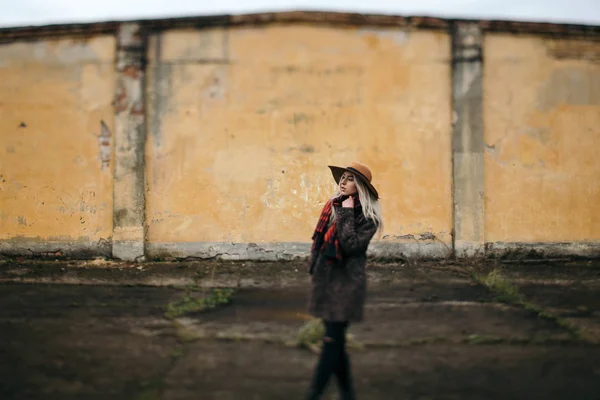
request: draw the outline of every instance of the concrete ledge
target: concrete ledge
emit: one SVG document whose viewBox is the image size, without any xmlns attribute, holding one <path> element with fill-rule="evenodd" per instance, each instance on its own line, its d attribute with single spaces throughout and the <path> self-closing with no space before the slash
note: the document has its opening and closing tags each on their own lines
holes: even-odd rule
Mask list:
<svg viewBox="0 0 600 400">
<path fill-rule="evenodd" d="M 455 254 L 457 258 L 464 258 L 483 257 L 485 253 L 485 248 L 483 244 L 479 242 L 471 242 L 467 241 L 457 240 L 455 243 Z"/>
<path fill-rule="evenodd" d="M 216 258 L 226 260 L 245 260 L 268 261 L 290 260 L 309 257 L 311 243 L 293 242 L 263 243 L 200 242 L 187 242 L 185 243 L 146 243 L 147 256 L 151 259 L 158 258 L 166 259 L 171 258 L 192 258 L 205 259 Z M 440 242 L 426 241 L 422 242 L 373 242 L 367 254 L 371 257 L 391 259 L 420 258 L 438 259 L 451 257 L 451 246 Z"/>
<path fill-rule="evenodd" d="M 145 245 L 145 257 L 149 259 L 171 259 L 175 258 L 272 261 L 284 261 L 308 258 L 311 244 L 306 242 L 248 243 L 214 242 L 161 243 L 144 243 L 140 241 L 121 240 L 117 241 L 102 239 L 96 242 L 81 240 L 44 240 L 36 238 L 14 238 L 0 241 L 0 255 L 11 257 L 24 257 L 90 259 L 98 257 L 110 258 L 118 253 L 123 260 L 140 260 L 140 254 L 144 254 Z M 589 258 L 600 258 L 600 242 L 542 243 L 499 242 L 487 244 L 482 248 L 475 243 L 457 243 L 456 254 L 458 258 L 480 257 L 509 259 L 526 258 L 582 257 Z M 452 258 L 452 247 L 444 242 L 415 240 L 398 242 L 386 241 L 377 241 L 372 243 L 368 251 L 369 257 L 376 259 L 396 260 L 409 259 L 439 259 Z"/>
<path fill-rule="evenodd" d="M 113 259 L 114 258 L 126 261 L 143 261 L 144 257 L 144 241 L 126 241 L 113 241 L 112 252 Z"/>
<path fill-rule="evenodd" d="M 149 258 L 189 258 L 208 259 L 272 261 L 289 260 L 306 258 L 310 251 L 311 243 L 293 242 L 260 243 L 201 242 L 189 242 L 185 243 L 146 243 L 146 253 Z M 600 258 L 600 242 L 544 243 L 522 243 L 518 242 L 510 243 L 488 243 L 482 246 L 478 243 L 460 242 L 456 244 L 456 254 L 459 258 L 480 257 L 490 257 L 494 258 L 518 256 L 539 257 L 581 257 Z M 406 241 L 398 242 L 374 241 L 369 248 L 368 255 L 373 258 L 380 258 L 393 260 L 410 258 L 425 259 L 439 259 L 450 258 L 453 254 L 451 245 L 436 241 Z"/>
<path fill-rule="evenodd" d="M 210 259 L 235 260 L 248 260 L 267 261 L 290 260 L 307 257 L 310 250 L 310 244 L 294 242 L 286 243 L 243 243 L 221 242 L 184 242 L 180 243 L 146 243 L 146 255 L 151 259 L 187 258 Z"/>
<path fill-rule="evenodd" d="M 419 259 L 439 259 L 450 258 L 452 255 L 452 248 L 451 244 L 447 244 L 440 241 L 424 241 L 418 240 L 407 242 L 387 242 L 383 241 L 377 242 L 373 242 L 369 248 L 368 255 L 375 258 L 396 259 L 416 258 Z"/>
<path fill-rule="evenodd" d="M 534 242 L 530 243 L 516 242 L 495 242 L 493 243 L 486 243 L 485 248 L 485 253 L 487 257 L 498 258 L 513 258 L 525 256 L 531 258 L 547 258 L 556 257 L 575 256 L 593 258 L 600 258 L 600 242 L 556 242 L 552 243 L 544 242 Z"/>
<path fill-rule="evenodd" d="M 45 258 L 60 257 L 68 257 L 74 259 L 89 259 L 97 257 L 111 257 L 112 244 L 110 240 L 88 241 L 49 241 L 41 239 L 31 238 L 14 238 L 6 240 L 0 240 L 0 254 L 5 256 L 14 257 L 18 257 L 22 256 L 29 257 L 41 257 Z"/>
</svg>

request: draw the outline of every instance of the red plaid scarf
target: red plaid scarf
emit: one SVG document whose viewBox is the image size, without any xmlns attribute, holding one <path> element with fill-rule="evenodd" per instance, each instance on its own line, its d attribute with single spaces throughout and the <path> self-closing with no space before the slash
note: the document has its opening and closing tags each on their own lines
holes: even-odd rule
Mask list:
<svg viewBox="0 0 600 400">
<path fill-rule="evenodd" d="M 327 226 L 331 217 L 333 206 L 341 206 L 343 201 L 349 196 L 341 196 L 330 200 L 324 205 L 312 238 L 313 242 L 311 252 L 311 260 L 309 268 L 311 274 L 320 251 L 324 251 L 324 255 L 328 262 L 343 261 L 343 253 L 337 237 L 337 221 L 334 220 L 331 225 Z M 354 206 L 355 210 L 361 206 L 358 196 L 354 197 Z"/>
</svg>

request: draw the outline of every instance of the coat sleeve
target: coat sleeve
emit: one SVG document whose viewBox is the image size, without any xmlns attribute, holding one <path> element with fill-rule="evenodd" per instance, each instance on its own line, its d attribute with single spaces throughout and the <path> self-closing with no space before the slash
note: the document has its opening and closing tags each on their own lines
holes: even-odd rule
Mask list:
<svg viewBox="0 0 600 400">
<path fill-rule="evenodd" d="M 372 220 L 368 219 L 363 223 L 359 225 L 356 225 L 353 208 L 336 207 L 337 227 L 338 238 L 341 246 L 345 254 L 351 255 L 366 252 L 369 244 L 377 229 L 376 225 Z"/>
</svg>

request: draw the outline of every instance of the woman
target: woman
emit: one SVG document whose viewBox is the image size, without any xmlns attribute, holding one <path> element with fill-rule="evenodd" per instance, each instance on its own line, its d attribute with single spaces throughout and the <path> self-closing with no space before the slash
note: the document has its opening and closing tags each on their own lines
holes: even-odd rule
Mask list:
<svg viewBox="0 0 600 400">
<path fill-rule="evenodd" d="M 362 321 L 366 290 L 366 276 L 365 272 L 367 248 L 376 231 L 382 227 L 381 210 L 378 200 L 378 193 L 371 183 L 372 175 L 370 170 L 366 165 L 359 163 L 352 163 L 348 168 L 329 166 L 339 187 L 339 192 L 325 204 L 314 233 L 309 270 L 312 277 L 312 287 L 309 304 L 309 313 L 324 321 L 325 331 L 323 346 L 308 395 L 308 399 L 319 399 L 326 388 L 330 375 L 335 374 L 344 400 L 355 399 L 351 376 L 349 359 L 345 347 L 346 330 L 350 322 Z"/>
</svg>

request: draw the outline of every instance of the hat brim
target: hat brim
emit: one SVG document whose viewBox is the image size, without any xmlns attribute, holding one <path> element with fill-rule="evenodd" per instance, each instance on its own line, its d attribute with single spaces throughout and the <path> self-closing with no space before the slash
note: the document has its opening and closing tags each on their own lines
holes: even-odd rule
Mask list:
<svg viewBox="0 0 600 400">
<path fill-rule="evenodd" d="M 339 184 L 339 182 L 344 172 L 349 172 L 353 174 L 360 179 L 363 184 L 365 184 L 372 194 L 374 195 L 375 199 L 379 199 L 378 193 L 374 186 L 370 183 L 366 177 L 357 170 L 344 167 L 334 166 L 328 166 L 332 172 L 335 182 Z"/>
</svg>

